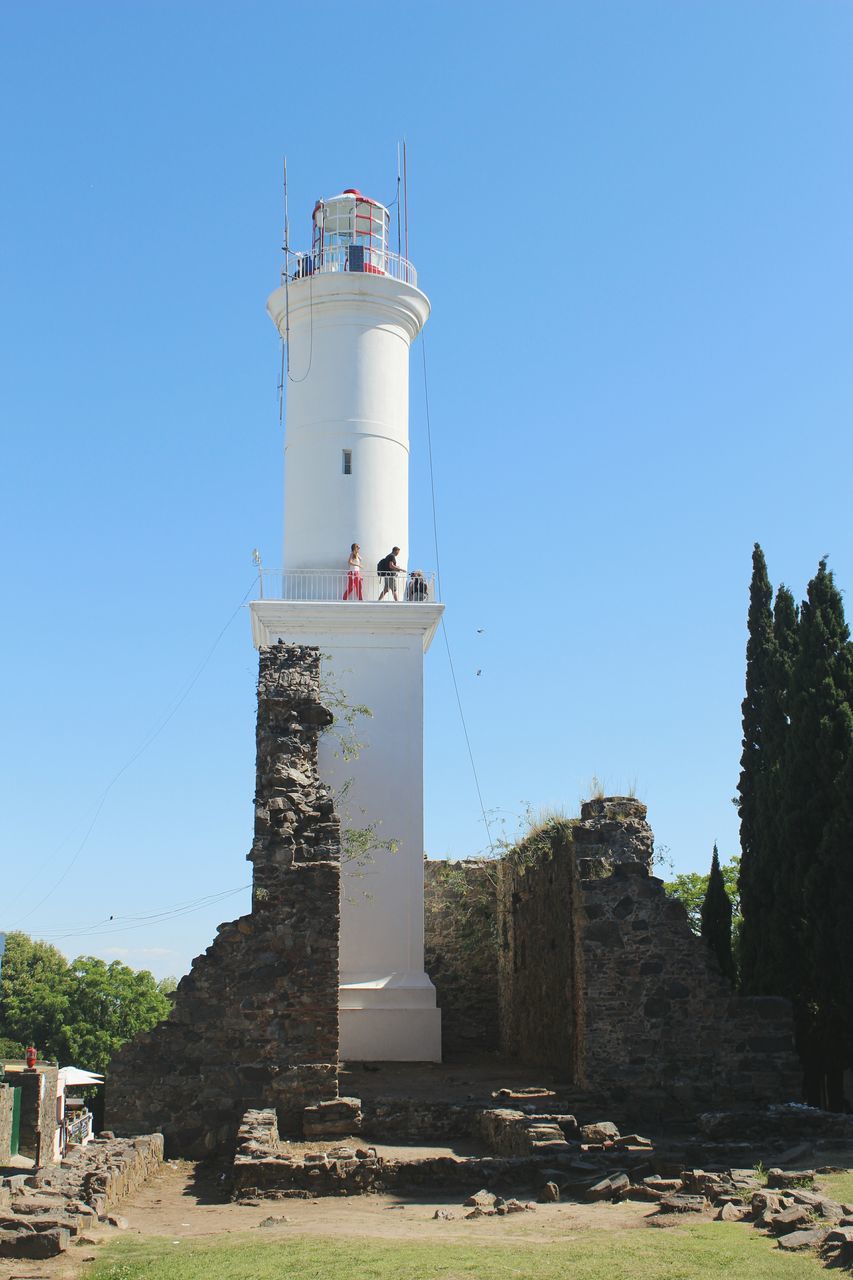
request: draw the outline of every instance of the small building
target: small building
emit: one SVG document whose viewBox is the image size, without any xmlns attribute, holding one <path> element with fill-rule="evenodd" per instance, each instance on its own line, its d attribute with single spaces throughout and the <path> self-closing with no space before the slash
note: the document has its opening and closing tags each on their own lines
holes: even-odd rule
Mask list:
<svg viewBox="0 0 853 1280">
<path fill-rule="evenodd" d="M 32 1160 L 36 1167 L 61 1161 L 69 1147 L 86 1144 L 94 1135 L 93 1114 L 83 1098 L 69 1093 L 69 1088 L 103 1085 L 103 1076 L 71 1066 L 60 1068 L 54 1063 L 38 1062 L 30 1068 L 24 1061 L 5 1061 L 0 1078 L 0 1165 L 18 1156 Z"/>
</svg>

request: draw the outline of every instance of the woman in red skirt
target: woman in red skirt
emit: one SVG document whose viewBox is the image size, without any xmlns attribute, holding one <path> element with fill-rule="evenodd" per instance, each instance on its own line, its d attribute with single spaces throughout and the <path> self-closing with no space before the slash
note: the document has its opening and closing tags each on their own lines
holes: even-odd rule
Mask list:
<svg viewBox="0 0 853 1280">
<path fill-rule="evenodd" d="M 360 602 L 363 598 L 363 587 L 361 570 L 360 549 L 359 544 L 353 543 L 351 547 L 351 552 L 348 562 L 347 584 L 343 596 L 343 600 L 349 599 L 355 594 Z"/>
</svg>

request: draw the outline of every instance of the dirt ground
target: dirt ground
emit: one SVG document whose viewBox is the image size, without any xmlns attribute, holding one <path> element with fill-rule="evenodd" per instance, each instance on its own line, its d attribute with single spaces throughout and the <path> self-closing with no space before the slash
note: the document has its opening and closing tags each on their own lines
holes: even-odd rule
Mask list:
<svg viewBox="0 0 853 1280">
<path fill-rule="evenodd" d="M 45 1262 L 0 1260 L 0 1280 L 76 1280 L 104 1242 L 122 1235 L 137 1237 L 160 1236 L 177 1240 L 257 1231 L 272 1239 L 294 1234 L 416 1240 L 427 1242 L 476 1240 L 484 1244 L 523 1241 L 530 1243 L 566 1240 L 583 1231 L 643 1228 L 652 1206 L 643 1203 L 538 1205 L 534 1212 L 466 1221 L 461 1204 L 462 1197 L 425 1199 L 385 1195 L 269 1200 L 253 1205 L 237 1205 L 224 1200 L 224 1177 L 212 1176 L 186 1161 L 167 1162 L 161 1173 L 120 1206 L 117 1212 L 129 1223 L 125 1229 L 101 1228 L 84 1233 L 83 1243 L 73 1244 L 67 1255 Z M 452 1221 L 434 1219 L 433 1215 L 440 1207 L 456 1214 Z M 269 1217 L 277 1220 L 273 1226 L 259 1226 Z"/>
</svg>

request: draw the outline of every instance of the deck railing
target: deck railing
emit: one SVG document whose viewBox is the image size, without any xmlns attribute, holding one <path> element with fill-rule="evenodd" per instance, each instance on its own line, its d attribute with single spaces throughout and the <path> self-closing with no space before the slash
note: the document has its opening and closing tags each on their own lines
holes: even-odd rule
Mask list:
<svg viewBox="0 0 853 1280">
<path fill-rule="evenodd" d="M 413 264 L 403 257 L 390 251 L 365 245 L 337 245 L 313 252 L 289 254 L 288 270 L 292 280 L 296 280 L 316 274 L 345 272 L 384 275 L 417 286 L 417 273 Z"/>
<path fill-rule="evenodd" d="M 397 602 L 415 604 L 436 600 L 434 575 L 400 570 L 395 574 L 363 573 L 356 575 L 346 571 L 292 571 L 274 570 L 259 567 L 259 598 L 306 602 L 331 601 L 394 602 L 396 593 Z"/>
</svg>

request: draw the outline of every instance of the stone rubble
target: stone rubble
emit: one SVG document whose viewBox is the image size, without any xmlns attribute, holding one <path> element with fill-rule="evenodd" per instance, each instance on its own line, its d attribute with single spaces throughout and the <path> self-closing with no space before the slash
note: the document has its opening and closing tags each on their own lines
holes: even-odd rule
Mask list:
<svg viewBox="0 0 853 1280">
<path fill-rule="evenodd" d="M 44 1259 L 62 1252 L 95 1223 L 125 1230 L 128 1223 L 113 1210 L 126 1197 L 146 1182 L 160 1169 L 163 1159 L 163 1138 L 160 1133 L 129 1139 L 102 1136 L 68 1154 L 59 1165 L 45 1166 L 32 1172 L 0 1179 L 0 1257 Z"/>
<path fill-rule="evenodd" d="M 368 1191 L 469 1190 L 464 1206 L 466 1218 L 496 1217 L 535 1207 L 534 1202 L 504 1198 L 497 1188 L 535 1188 L 539 1204 L 614 1202 L 630 1199 L 650 1204 L 650 1225 L 683 1215 L 705 1215 L 724 1222 L 749 1222 L 773 1235 L 785 1250 L 823 1245 L 834 1257 L 847 1257 L 852 1248 L 846 1215 L 852 1211 L 814 1188 L 815 1169 L 782 1168 L 781 1157 L 763 1180 L 755 1168 L 722 1159 L 726 1150 L 708 1142 L 705 1150 L 721 1159 L 706 1168 L 684 1162 L 676 1145 L 658 1145 L 636 1133 L 623 1135 L 613 1121 L 599 1120 L 582 1125 L 555 1094 L 550 1094 L 551 1115 L 540 1109 L 545 1099 L 540 1093 L 531 1112 L 509 1107 L 488 1107 L 471 1115 L 469 1136 L 482 1139 L 490 1154 L 481 1156 L 439 1156 L 397 1160 L 378 1155 L 376 1148 L 351 1142 L 296 1156 L 279 1142 L 274 1111 L 250 1111 L 243 1120 L 234 1167 L 233 1197 L 244 1203 L 297 1195 L 337 1195 Z M 494 1099 L 519 1102 L 523 1094 L 497 1090 Z M 451 1210 L 436 1210 L 436 1218 L 453 1218 Z M 799 1159 L 803 1153 L 802 1145 L 789 1151 Z M 695 1153 L 696 1143 L 681 1144 Z"/>
</svg>

